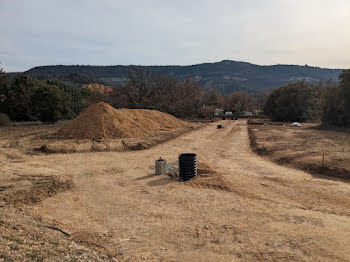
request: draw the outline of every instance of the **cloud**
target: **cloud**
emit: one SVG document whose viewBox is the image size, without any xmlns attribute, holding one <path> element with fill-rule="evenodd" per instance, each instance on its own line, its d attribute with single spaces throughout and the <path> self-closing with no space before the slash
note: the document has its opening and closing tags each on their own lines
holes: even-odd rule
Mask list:
<svg viewBox="0 0 350 262">
<path fill-rule="evenodd" d="M 0 21 L 3 26 L 0 29 L 0 60 L 5 69 L 13 71 L 30 69 L 30 67 L 48 64 L 190 64 L 227 59 L 248 61 L 261 64 L 287 63 L 316 65 L 326 67 L 350 67 L 350 25 L 350 2 L 346 0 L 310 0 L 306 1 L 296 0 L 292 1 L 286 0 L 195 0 L 191 1 L 151 0 L 146 1 L 136 0 L 123 1 L 117 0 L 77 0 L 73 1 L 63 0 L 33 0 L 29 1 L 11 0 L 1 0 L 0 5 Z"/>
</svg>

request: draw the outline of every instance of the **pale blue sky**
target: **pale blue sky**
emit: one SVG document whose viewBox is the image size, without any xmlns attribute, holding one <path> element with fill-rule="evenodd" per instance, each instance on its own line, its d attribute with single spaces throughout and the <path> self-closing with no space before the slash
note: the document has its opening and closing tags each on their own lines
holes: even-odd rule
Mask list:
<svg viewBox="0 0 350 262">
<path fill-rule="evenodd" d="M 350 68 L 350 0 L 190 0 L 42 0 L 0 0 L 0 66 L 7 71 L 23 71 L 35 66 L 61 64 L 106 65 L 127 64 L 153 65 L 176 64 L 185 65 L 206 62 L 213 62 L 225 59 L 246 61 L 258 64 L 307 64 L 317 66 L 335 68 Z"/>
</svg>

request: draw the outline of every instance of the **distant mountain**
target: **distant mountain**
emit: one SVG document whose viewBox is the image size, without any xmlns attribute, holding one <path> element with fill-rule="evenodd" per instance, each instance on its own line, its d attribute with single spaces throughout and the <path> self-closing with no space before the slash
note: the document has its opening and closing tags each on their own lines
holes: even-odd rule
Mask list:
<svg viewBox="0 0 350 262">
<path fill-rule="evenodd" d="M 262 66 L 244 62 L 226 60 L 214 63 L 206 63 L 188 66 L 137 66 L 137 67 L 159 74 L 169 75 L 179 79 L 190 77 L 196 80 L 207 89 L 214 89 L 221 93 L 225 94 L 237 91 L 245 91 L 251 93 L 258 93 L 265 90 L 283 85 L 300 80 L 304 80 L 313 83 L 323 82 L 329 80 L 338 81 L 338 76 L 342 70 L 340 69 L 331 69 L 307 66 L 291 65 L 284 65 Z M 85 79 L 93 80 L 113 86 L 120 86 L 127 83 L 128 71 L 129 66 L 123 66 L 119 65 L 115 66 L 66 66 L 58 65 L 56 66 L 42 66 L 33 68 L 25 72 L 25 74 L 39 79 L 56 78 L 61 79 L 78 78 L 81 82 Z"/>
</svg>

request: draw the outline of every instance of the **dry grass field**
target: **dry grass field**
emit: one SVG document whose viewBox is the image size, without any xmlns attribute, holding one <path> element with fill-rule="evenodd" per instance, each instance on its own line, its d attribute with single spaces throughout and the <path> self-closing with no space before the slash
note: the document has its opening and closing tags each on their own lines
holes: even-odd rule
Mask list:
<svg viewBox="0 0 350 262">
<path fill-rule="evenodd" d="M 70 175 L 62 175 L 55 172 L 48 172 L 45 168 L 39 172 L 43 163 L 30 168 L 21 165 L 33 158 L 64 153 L 68 156 L 75 153 L 108 152 L 125 152 L 143 150 L 172 139 L 185 133 L 201 127 L 201 124 L 190 124 L 186 127 L 168 131 L 163 131 L 146 138 L 100 139 L 95 140 L 87 139 L 82 140 L 76 139 L 59 139 L 54 134 L 65 124 L 61 122 L 54 125 L 44 125 L 40 123 L 31 123 L 16 123 L 11 126 L 0 126 L 0 240 L 0 261 L 110 261 L 114 260 L 105 255 L 92 250 L 85 246 L 80 245 L 79 241 L 67 236 L 58 230 L 59 223 L 52 221 L 45 223 L 40 216 L 36 217 L 24 210 L 38 203 L 63 191 L 73 190 L 74 186 Z M 18 167 L 15 171 L 5 172 L 10 164 L 14 164 Z M 55 162 L 55 166 L 61 165 Z"/>
<path fill-rule="evenodd" d="M 82 141 L 64 141 L 52 140 L 48 137 L 59 126 L 25 126 L 0 128 L 0 261 L 206 261 L 350 261 L 350 252 L 348 245 L 350 238 L 350 184 L 341 180 L 327 179 L 299 170 L 274 163 L 257 155 L 251 150 L 247 122 L 243 120 L 235 121 L 223 121 L 207 124 L 201 128 L 177 134 L 173 138 L 143 150 L 55 151 L 46 152 L 33 150 L 45 144 L 52 148 L 55 143 L 79 145 Z M 199 171 L 198 177 L 186 182 L 180 182 L 168 176 L 154 176 L 154 161 L 161 156 L 172 166 L 176 168 L 178 153 L 194 152 L 198 155 Z M 222 124 L 225 128 L 217 129 L 216 124 Z"/>
<path fill-rule="evenodd" d="M 254 151 L 260 155 L 276 163 L 300 169 L 316 175 L 323 175 L 329 177 L 333 177 L 348 180 L 350 179 L 350 129 L 331 127 L 323 127 L 318 124 L 306 123 L 299 127 L 293 127 L 286 123 L 279 123 L 269 122 L 267 126 L 263 125 L 267 120 L 250 120 L 249 133 L 251 140 L 251 145 Z"/>
<path fill-rule="evenodd" d="M 144 138 L 127 138 L 105 139 L 67 139 L 57 138 L 55 133 L 62 127 L 63 123 L 59 123 L 54 125 L 30 124 L 20 124 L 13 126 L 6 126 L 0 127 L 0 145 L 2 149 L 7 148 L 0 157 L 6 160 L 6 155 L 11 158 L 16 158 L 16 154 L 20 155 L 22 154 L 29 155 L 45 153 L 72 153 L 95 152 L 122 152 L 146 149 L 175 138 L 185 133 L 201 127 L 201 123 L 192 123 L 185 127 L 169 130 L 165 130 Z"/>
</svg>

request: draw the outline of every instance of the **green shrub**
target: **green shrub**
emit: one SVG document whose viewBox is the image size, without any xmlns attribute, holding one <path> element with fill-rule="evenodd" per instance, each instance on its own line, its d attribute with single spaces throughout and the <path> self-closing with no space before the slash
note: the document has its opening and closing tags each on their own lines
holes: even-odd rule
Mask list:
<svg viewBox="0 0 350 262">
<path fill-rule="evenodd" d="M 315 86 L 304 81 L 294 83 L 275 89 L 269 96 L 265 104 L 264 108 L 264 112 L 268 115 L 274 120 L 279 121 L 297 121 L 301 122 L 303 121 L 316 119 L 320 112 L 321 106 L 321 98 L 322 90 L 320 86 Z"/>
<path fill-rule="evenodd" d="M 9 83 L 0 68 L 0 112 L 6 113 L 12 121 L 35 121 L 39 120 L 45 123 L 53 123 L 61 119 L 68 119 L 73 118 L 80 113 L 84 106 L 82 99 L 88 95 L 81 89 L 74 89 L 69 85 L 63 82 L 55 80 L 39 81 L 23 74 L 18 75 L 11 83 Z"/>
<path fill-rule="evenodd" d="M 344 70 L 340 76 L 340 80 L 341 80 L 339 84 L 337 84 L 330 82 L 327 83 L 326 88 L 324 95 L 323 110 L 322 121 L 327 124 L 342 126 L 350 126 L 350 70 Z"/>
<path fill-rule="evenodd" d="M 67 119 L 72 114 L 70 107 L 71 101 L 71 97 L 64 91 L 59 88 L 59 87 L 46 84 L 42 84 L 34 90 L 31 96 L 31 109 L 34 115 L 41 121 L 45 123 L 54 123 L 61 119 Z"/>
<path fill-rule="evenodd" d="M 7 90 L 2 94 L 7 98 L 5 102 L 7 109 L 6 111 L 11 119 L 11 120 L 16 121 L 28 121 L 37 120 L 31 115 L 30 101 L 30 97 L 34 89 L 38 82 L 23 74 L 22 75 L 17 76 Z"/>
<path fill-rule="evenodd" d="M 4 113 L 0 113 L 0 126 L 4 126 L 10 124 L 11 122 L 8 116 Z"/>
</svg>

